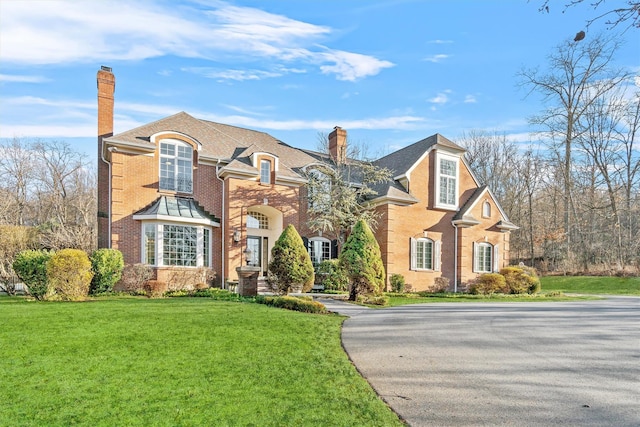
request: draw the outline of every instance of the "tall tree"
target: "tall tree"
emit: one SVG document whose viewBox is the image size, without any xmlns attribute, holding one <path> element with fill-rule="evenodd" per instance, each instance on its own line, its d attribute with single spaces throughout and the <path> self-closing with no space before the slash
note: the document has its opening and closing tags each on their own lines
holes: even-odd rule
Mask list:
<svg viewBox="0 0 640 427">
<path fill-rule="evenodd" d="M 308 179 L 307 190 L 309 220 L 308 224 L 313 231 L 320 231 L 337 240 L 340 249 L 344 245 L 349 231 L 359 220 L 363 220 L 371 227 L 375 228 L 377 221 L 375 209 L 366 202 L 377 194 L 375 186 L 390 180 L 391 174 L 388 169 L 378 167 L 372 163 L 358 146 L 348 144 L 348 153 L 345 159 L 334 161 L 325 156 L 323 160 L 307 170 L 306 174 Z M 322 153 L 328 153 L 328 145 L 325 137 L 322 133 L 319 137 Z"/>
<path fill-rule="evenodd" d="M 385 273 L 379 246 L 370 228 L 364 220 L 359 220 L 354 227 L 352 232 L 349 237 L 339 258 L 341 266 L 345 271 L 350 280 L 350 293 L 349 300 L 356 301 L 359 294 L 377 294 L 381 292 L 384 286 L 385 280 Z"/>
<path fill-rule="evenodd" d="M 629 78 L 629 73 L 623 70 L 615 69 L 611 66 L 612 59 L 619 46 L 619 42 L 610 37 L 599 36 L 586 43 L 568 41 L 558 46 L 548 59 L 548 71 L 542 72 L 538 69 L 524 69 L 519 72 L 521 84 L 542 95 L 547 107 L 541 114 L 530 119 L 531 123 L 540 127 L 547 136 L 552 150 L 556 156 L 562 171 L 563 191 L 563 222 L 565 237 L 565 253 L 571 255 L 573 241 L 572 236 L 572 175 L 573 143 L 581 130 L 576 124 L 595 101 L 613 89 L 619 84 Z"/>
</svg>

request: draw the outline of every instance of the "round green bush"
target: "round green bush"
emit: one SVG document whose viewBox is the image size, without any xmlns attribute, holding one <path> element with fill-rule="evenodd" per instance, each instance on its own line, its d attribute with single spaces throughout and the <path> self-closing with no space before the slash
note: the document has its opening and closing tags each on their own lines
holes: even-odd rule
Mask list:
<svg viewBox="0 0 640 427">
<path fill-rule="evenodd" d="M 526 293 L 533 294 L 540 291 L 540 281 L 536 274 L 534 269 L 512 266 L 506 267 L 500 270 L 500 274 L 504 276 L 509 293 L 514 294 L 522 294 Z"/>
<path fill-rule="evenodd" d="M 46 266 L 52 255 L 51 252 L 43 250 L 26 250 L 18 253 L 13 263 L 13 268 L 17 275 L 27 287 L 29 294 L 37 300 L 41 300 L 46 299 L 51 292 L 48 283 Z"/>
<path fill-rule="evenodd" d="M 479 276 L 469 287 L 469 293 L 474 294 L 490 295 L 496 293 L 504 293 L 507 288 L 505 276 L 497 273 L 487 273 Z"/>
<path fill-rule="evenodd" d="M 392 291 L 398 293 L 403 293 L 405 289 L 405 279 L 403 275 L 399 274 L 392 274 L 390 278 L 390 283 Z"/>
<path fill-rule="evenodd" d="M 359 220 L 355 225 L 344 246 L 339 258 L 340 264 L 345 270 L 350 280 L 350 291 L 349 300 L 356 301 L 359 294 L 381 294 L 385 281 L 385 272 L 380 250 L 379 246 L 370 228 L 364 220 Z"/>
<path fill-rule="evenodd" d="M 103 248 L 93 252 L 90 258 L 94 275 L 91 282 L 90 289 L 90 294 L 94 295 L 113 291 L 114 285 L 120 280 L 124 266 L 123 254 L 118 249 L 109 249 Z"/>
<path fill-rule="evenodd" d="M 91 263 L 88 256 L 84 251 L 77 249 L 63 249 L 56 252 L 49 260 L 46 267 L 48 283 L 62 300 L 80 300 L 85 299 L 88 295 L 93 273 L 91 269 Z"/>
</svg>

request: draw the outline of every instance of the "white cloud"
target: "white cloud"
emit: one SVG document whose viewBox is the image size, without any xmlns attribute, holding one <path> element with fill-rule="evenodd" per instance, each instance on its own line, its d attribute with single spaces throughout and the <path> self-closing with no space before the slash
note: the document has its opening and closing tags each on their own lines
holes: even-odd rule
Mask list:
<svg viewBox="0 0 640 427">
<path fill-rule="evenodd" d="M 18 75 L 14 75 L 0 74 L 0 82 L 24 83 L 42 83 L 50 81 L 50 80 L 44 77 L 40 76 Z"/>
<path fill-rule="evenodd" d="M 439 93 L 434 97 L 430 99 L 429 100 L 430 103 L 437 104 L 445 104 L 449 102 L 449 98 L 448 94 L 450 94 L 452 90 L 446 90 L 444 91 Z"/>
<path fill-rule="evenodd" d="M 335 65 L 322 65 L 320 68 L 323 73 L 328 74 L 336 73 L 338 80 L 351 81 L 355 81 L 362 78 L 378 74 L 382 69 L 395 66 L 391 62 L 377 59 L 373 57 L 349 52 L 335 50 L 327 52 L 323 56 L 326 62 L 333 62 Z"/>
<path fill-rule="evenodd" d="M 464 103 L 477 103 L 477 98 L 473 95 L 466 95 L 464 101 Z"/>
<path fill-rule="evenodd" d="M 304 65 L 316 65 L 324 74 L 335 74 L 339 80 L 352 81 L 375 74 L 394 64 L 368 55 L 327 49 L 316 44 L 333 33 L 331 28 L 300 21 L 254 8 L 234 6 L 223 2 L 202 2 L 194 1 L 186 6 L 177 6 L 172 3 L 133 2 L 120 0 L 100 1 L 35 0 L 31 1 L 3 1 L 0 19 L 0 50 L 4 63 L 24 65 L 59 64 L 137 60 L 170 55 L 186 58 L 197 58 L 235 63 L 242 61 L 266 61 L 275 65 L 269 68 L 275 68 L 282 63 L 288 64 L 282 71 L 302 72 Z"/>
<path fill-rule="evenodd" d="M 436 44 L 449 44 L 454 43 L 452 42 L 454 41 L 450 40 L 434 39 L 436 40 L 431 40 L 427 43 Z"/>
<path fill-rule="evenodd" d="M 424 61 L 426 61 L 434 63 L 438 63 L 450 57 L 452 55 L 442 54 L 435 54 L 437 55 L 433 55 L 430 57 L 424 58 Z"/>
</svg>

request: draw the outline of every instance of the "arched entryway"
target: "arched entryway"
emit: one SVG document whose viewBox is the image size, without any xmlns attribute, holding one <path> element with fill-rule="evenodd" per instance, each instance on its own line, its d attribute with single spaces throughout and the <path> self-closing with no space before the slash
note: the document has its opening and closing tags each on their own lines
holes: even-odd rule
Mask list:
<svg viewBox="0 0 640 427">
<path fill-rule="evenodd" d="M 249 249 L 250 253 L 248 260 L 250 265 L 261 267 L 261 276 L 266 276 L 271 250 L 275 242 L 283 231 L 283 213 L 272 207 L 264 205 L 257 205 L 247 208 L 244 218 L 247 236 L 245 246 Z"/>
</svg>

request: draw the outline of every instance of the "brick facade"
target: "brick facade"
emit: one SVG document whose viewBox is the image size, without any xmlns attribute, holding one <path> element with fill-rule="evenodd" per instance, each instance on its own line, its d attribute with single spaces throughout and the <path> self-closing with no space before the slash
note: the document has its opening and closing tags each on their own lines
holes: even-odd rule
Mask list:
<svg viewBox="0 0 640 427">
<path fill-rule="evenodd" d="M 236 268 L 245 262 L 244 255 L 249 236 L 260 241 L 266 257 L 284 227 L 292 223 L 304 238 L 319 236 L 308 228 L 306 190 L 303 169 L 319 158 L 284 144 L 264 133 L 195 119 L 184 112 L 118 135 L 113 135 L 113 116 L 115 79 L 109 69 L 98 71 L 98 194 L 99 246 L 121 249 L 127 264 L 143 262 L 143 223 L 139 216 L 163 196 L 193 200 L 213 219 L 205 228 L 211 230 L 211 267 L 216 271 L 219 284 L 225 279 L 237 279 Z M 478 276 L 474 269 L 474 243 L 488 243 L 497 248 L 499 259 L 494 265 L 501 267 L 508 264 L 510 230 L 514 228 L 489 190 L 479 186 L 461 156 L 464 150 L 439 135 L 434 135 L 409 147 L 403 152 L 380 159 L 380 166 L 391 167 L 396 181 L 381 190 L 379 199 L 373 200 L 379 216 L 375 231 L 388 277 L 392 274 L 402 274 L 415 290 L 429 289 L 437 277 L 447 277 L 454 288 L 454 280 L 460 286 Z M 185 193 L 160 189 L 160 141 L 177 141 L 192 148 L 192 191 Z M 438 182 L 438 157 L 442 153 L 458 160 L 456 207 L 449 209 L 439 208 L 436 198 Z M 411 240 L 423 238 L 438 242 L 441 264 L 431 269 L 412 269 Z M 330 153 L 336 160 L 345 161 L 342 155 L 346 150 L 346 131 L 336 126 L 330 136 Z M 249 212 L 268 219 L 269 228 L 248 228 L 247 216 Z M 177 267 L 159 266 L 154 269 L 157 280 L 165 280 Z M 188 224 L 189 218 L 158 217 L 157 221 L 169 224 Z M 270 165 L 269 182 L 261 182 L 261 163 L 265 159 Z M 490 206 L 490 215 L 485 215 L 485 202 Z"/>
</svg>

